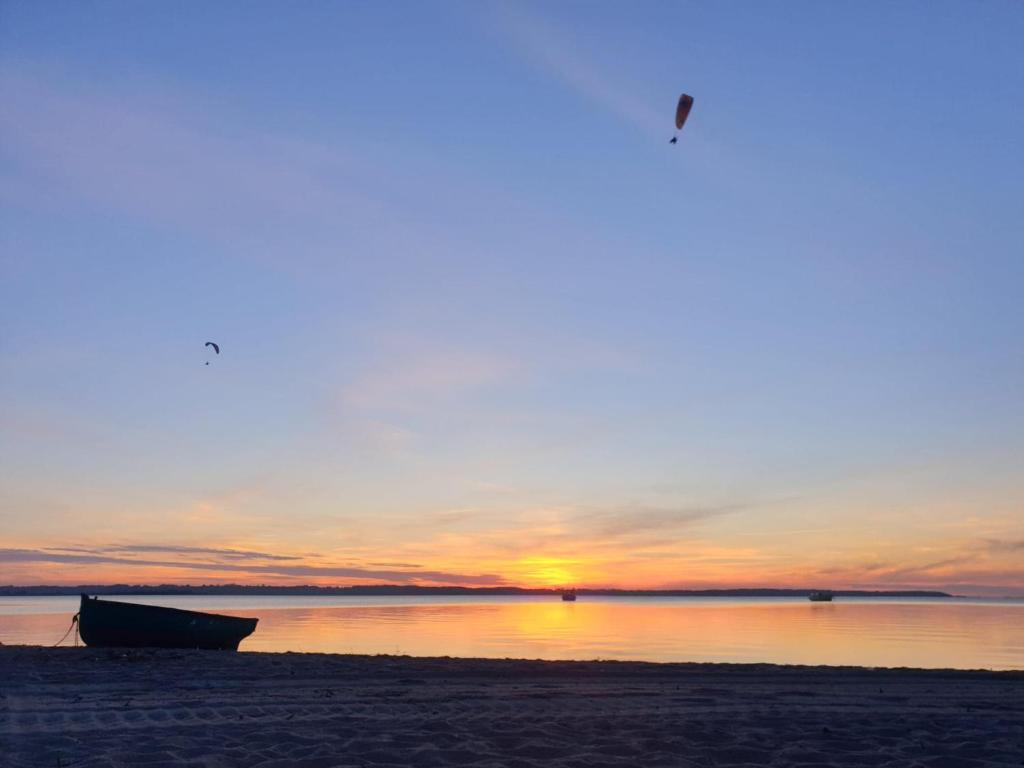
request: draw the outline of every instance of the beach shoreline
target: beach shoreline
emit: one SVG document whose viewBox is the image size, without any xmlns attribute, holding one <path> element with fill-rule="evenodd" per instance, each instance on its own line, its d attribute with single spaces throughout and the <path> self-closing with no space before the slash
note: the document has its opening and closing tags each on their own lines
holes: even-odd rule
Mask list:
<svg viewBox="0 0 1024 768">
<path fill-rule="evenodd" d="M 914 766 L 955 767 L 1020 766 L 1024 757 L 1024 671 L 953 670 L 604 661 L 542 661 L 316 654 L 0 646 L 0 743 L 10 766 L 149 766 L 153 768 L 227 768 L 231 766 L 521 766 Z"/>
</svg>

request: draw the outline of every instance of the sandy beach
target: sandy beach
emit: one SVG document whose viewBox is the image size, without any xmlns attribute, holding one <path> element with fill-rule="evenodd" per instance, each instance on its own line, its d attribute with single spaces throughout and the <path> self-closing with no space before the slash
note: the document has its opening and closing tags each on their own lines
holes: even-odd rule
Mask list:
<svg viewBox="0 0 1024 768">
<path fill-rule="evenodd" d="M 0 752 L 5 766 L 146 766 L 150 768 L 329 766 L 660 766 L 923 766 L 942 768 L 1024 765 L 1024 672 L 981 672 L 773 666 L 572 662 L 143 650 L 0 647 Z"/>
</svg>

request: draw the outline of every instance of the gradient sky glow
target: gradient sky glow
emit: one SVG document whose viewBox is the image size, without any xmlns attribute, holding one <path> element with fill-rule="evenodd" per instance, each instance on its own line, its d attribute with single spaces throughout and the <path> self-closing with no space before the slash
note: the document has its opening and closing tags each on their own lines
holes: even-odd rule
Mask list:
<svg viewBox="0 0 1024 768">
<path fill-rule="evenodd" d="M 790 586 L 946 588 L 960 593 L 1024 594 L 1024 47 L 1024 13 L 1019 2 L 779 3 L 5 2 L 0 18 L 0 583 L 175 582 L 510 584 L 645 587 Z M 673 104 L 684 89 L 696 102 L 680 144 L 671 147 Z M 223 354 L 206 366 L 205 340 L 219 341 Z"/>
</svg>

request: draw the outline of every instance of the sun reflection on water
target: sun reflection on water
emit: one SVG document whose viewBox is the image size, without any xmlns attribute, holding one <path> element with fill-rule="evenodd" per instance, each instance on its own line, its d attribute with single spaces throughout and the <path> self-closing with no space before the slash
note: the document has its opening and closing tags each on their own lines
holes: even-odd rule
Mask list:
<svg viewBox="0 0 1024 768">
<path fill-rule="evenodd" d="M 257 631 L 242 643 L 242 650 L 504 657 L 562 659 L 609 659 L 667 661 L 748 662 L 848 665 L 1024 669 L 1024 602 L 850 600 L 821 605 L 795 600 L 593 598 L 584 595 L 576 604 L 552 598 L 420 599 L 397 598 L 368 601 L 339 599 L 295 608 L 288 598 L 151 598 L 144 601 L 261 618 Z M 0 601 L 0 642 L 52 644 L 63 633 L 71 613 L 44 613 L 6 612 Z"/>
</svg>

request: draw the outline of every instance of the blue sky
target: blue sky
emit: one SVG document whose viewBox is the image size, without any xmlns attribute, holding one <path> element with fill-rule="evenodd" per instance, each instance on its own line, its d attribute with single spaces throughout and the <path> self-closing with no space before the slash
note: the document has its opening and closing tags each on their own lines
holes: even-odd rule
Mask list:
<svg viewBox="0 0 1024 768">
<path fill-rule="evenodd" d="M 1024 17 L 1017 3 L 185 3 L 4 3 L 0 8 L 0 249 L 1 547 L 8 550 L 11 581 L 85 575 L 46 557 L 54 548 L 173 547 L 188 565 L 159 572 L 168 579 L 224 575 L 186 547 L 277 553 L 340 569 L 389 560 L 464 578 L 567 579 L 628 585 L 776 582 L 1014 587 L 1022 582 L 1024 534 L 1024 209 Z M 693 93 L 696 106 L 677 146 L 668 145 L 678 92 Z M 218 340 L 224 353 L 206 366 L 205 340 Z"/>
</svg>

